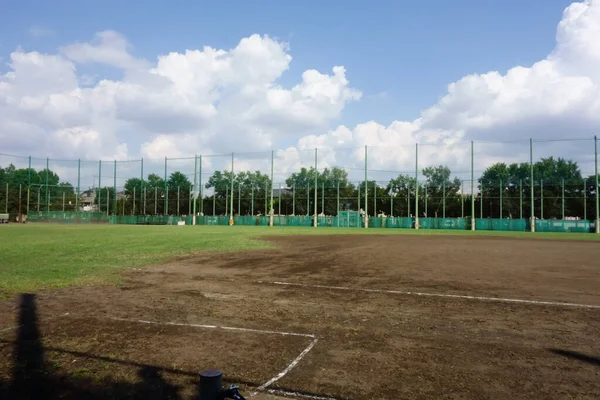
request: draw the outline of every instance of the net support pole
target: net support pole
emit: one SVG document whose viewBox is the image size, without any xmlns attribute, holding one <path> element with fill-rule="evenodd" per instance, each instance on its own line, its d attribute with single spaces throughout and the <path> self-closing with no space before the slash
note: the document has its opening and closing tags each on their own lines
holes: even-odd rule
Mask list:
<svg viewBox="0 0 600 400">
<path fill-rule="evenodd" d="M 251 194 L 251 215 L 254 216 L 254 182 L 252 183 Z"/>
<path fill-rule="evenodd" d="M 442 201 L 443 205 L 442 216 L 444 218 L 446 218 L 446 184 L 445 179 L 444 182 L 442 184 L 442 194 L 443 196 Z"/>
<path fill-rule="evenodd" d="M 273 211 L 274 213 L 273 206 L 273 193 L 274 171 L 274 152 L 272 149 L 271 154 L 271 159 L 270 190 L 270 197 L 269 218 L 269 226 L 273 226 L 274 224 Z"/>
<path fill-rule="evenodd" d="M 62 196 L 63 194 L 62 199 L 62 211 L 64 214 L 65 210 L 65 195 L 66 195 L 64 191 L 63 190 Z M 99 206 L 100 208 L 100 203 Z"/>
<path fill-rule="evenodd" d="M 155 193 L 154 210 L 154 214 L 156 217 L 157 213 L 157 209 L 158 197 L 157 187 L 155 187 Z"/>
<path fill-rule="evenodd" d="M 295 182 L 292 187 L 293 202 L 292 203 L 292 215 L 295 215 Z"/>
<path fill-rule="evenodd" d="M 357 187 L 357 211 L 360 211 L 361 205 L 361 195 L 360 184 L 358 184 Z"/>
<path fill-rule="evenodd" d="M 530 210 L 531 208 L 530 217 L 530 231 L 535 233 L 535 215 L 534 192 L 534 179 L 533 156 L 533 140 L 534 139 L 530 138 L 530 198 L 531 196 L 530 203 Z"/>
<path fill-rule="evenodd" d="M 464 219 L 464 180 L 461 180 L 461 214 L 461 218 Z"/>
<path fill-rule="evenodd" d="M 500 205 L 499 214 L 501 220 L 503 217 L 503 184 L 502 179 L 500 179 L 499 184 L 499 195 Z"/>
<path fill-rule="evenodd" d="M 29 216 L 30 198 L 30 186 L 28 186 L 27 189 L 27 195 L 26 212 L 27 216 Z"/>
<path fill-rule="evenodd" d="M 80 170 L 81 162 L 79 158 L 78 161 L 77 180 L 76 200 L 76 212 L 79 212 L 80 189 Z M 38 200 L 38 205 L 39 203 L 39 198 Z M 38 207 L 38 212 L 39 210 L 39 205 Z"/>
<path fill-rule="evenodd" d="M 278 218 L 282 217 L 281 216 L 281 211 L 282 193 L 282 187 L 280 182 L 279 184 L 279 188 L 278 205 Z"/>
<path fill-rule="evenodd" d="M 425 206 L 425 217 L 428 217 L 428 187 L 426 186 L 424 186 L 424 190 Z"/>
<path fill-rule="evenodd" d="M 265 185 L 265 189 L 264 206 L 265 216 L 267 216 L 269 215 L 268 206 L 268 190 L 269 184 L 266 180 Z M 270 223 L 269 226 L 271 226 Z"/>
<path fill-rule="evenodd" d="M 27 197 L 27 204 L 26 212 L 27 216 L 29 214 L 30 196 L 31 176 L 31 156 L 29 156 L 28 159 L 28 178 Z"/>
<path fill-rule="evenodd" d="M 368 229 L 368 148 L 365 144 L 365 163 L 364 170 L 365 178 L 364 176 L 365 188 L 365 208 L 364 227 Z"/>
<path fill-rule="evenodd" d="M 198 195 L 199 193 L 200 203 L 200 214 L 202 215 L 204 214 L 203 209 L 203 192 L 202 171 L 202 156 L 201 154 L 198 158 L 199 170 L 198 176 L 199 190 Z"/>
<path fill-rule="evenodd" d="M 584 204 L 584 208 L 583 213 L 584 217 L 584 221 L 587 220 L 587 179 L 584 179 L 583 182 L 583 188 Z"/>
<path fill-rule="evenodd" d="M 18 208 L 18 212 L 17 221 L 20 223 L 22 223 L 22 184 L 19 184 L 19 193 Z M 63 212 L 64 210 L 64 206 L 63 207 Z M 64 197 L 64 193 L 63 191 L 63 195 Z M 64 204 L 64 200 L 63 203 Z"/>
<path fill-rule="evenodd" d="M 566 219 L 565 218 L 565 186 L 564 179 L 562 179 L 561 182 L 561 210 L 562 220 Z"/>
<path fill-rule="evenodd" d="M 103 161 L 99 160 L 98 165 L 98 210 L 100 213 L 101 209 L 101 187 L 102 189 L 101 182 L 102 166 L 102 162 Z"/>
<path fill-rule="evenodd" d="M 418 173 L 418 144 L 419 143 L 415 144 L 415 151 L 416 156 L 415 163 L 415 229 L 418 230 L 419 228 L 419 194 Z"/>
<path fill-rule="evenodd" d="M 45 189 L 47 207 L 47 211 L 50 211 L 49 191 L 49 158 L 47 158 L 46 168 L 46 172 L 45 176 L 46 180 L 46 191 Z M 8 185 L 7 187 L 7 205 L 8 203 Z M 7 211 L 5 212 L 8 212 L 8 208 L 7 206 Z"/>
<path fill-rule="evenodd" d="M 322 182 L 322 188 L 321 205 L 321 210 L 324 215 L 325 215 L 325 189 L 324 182 Z"/>
<path fill-rule="evenodd" d="M 188 188 L 188 216 L 191 215 L 192 215 L 192 203 L 195 203 L 194 198 L 193 190 L 195 190 L 195 189 L 191 183 Z"/>
<path fill-rule="evenodd" d="M 194 174 L 193 193 L 192 198 L 193 204 L 193 208 L 192 225 L 196 225 L 197 198 L 198 182 L 198 157 L 196 154 L 194 157 L 195 164 L 194 169 Z"/>
<path fill-rule="evenodd" d="M 595 227 L 595 232 L 600 235 L 600 190 L 598 170 L 598 155 L 597 136 L 594 136 L 595 148 L 595 200 L 596 204 Z"/>
<path fill-rule="evenodd" d="M 241 210 L 241 182 L 238 182 L 238 214 L 241 215 L 242 215 Z"/>
<path fill-rule="evenodd" d="M 134 187 L 133 190 L 133 197 L 132 212 L 132 216 L 135 215 L 136 198 L 136 187 Z"/>
<path fill-rule="evenodd" d="M 340 206 L 340 184 L 338 180 L 337 185 L 337 204 L 336 208 L 337 226 L 339 227 Z"/>
<path fill-rule="evenodd" d="M 309 202 L 310 196 L 310 181 L 308 181 L 307 184 L 307 198 L 306 211 L 306 215 L 309 216 L 310 214 L 310 206 Z"/>
<path fill-rule="evenodd" d="M 520 203 L 519 210 L 520 219 L 523 219 L 523 192 L 522 179 L 520 179 L 519 182 L 519 193 L 520 191 L 519 199 Z"/>
<path fill-rule="evenodd" d="M 165 184 L 164 191 L 164 206 L 163 215 L 168 215 L 168 190 L 167 175 L 168 161 L 167 157 L 165 157 L 164 176 L 164 186 Z"/>
<path fill-rule="evenodd" d="M 394 197 L 394 193 L 392 188 L 392 192 L 390 194 L 390 217 L 393 217 L 393 213 Z"/>
<path fill-rule="evenodd" d="M 39 214 L 40 210 L 41 196 L 41 186 L 38 187 L 37 205 L 37 211 Z"/>
<path fill-rule="evenodd" d="M 475 142 L 471 141 L 471 230 L 474 231 L 476 230 L 475 205 L 475 193 L 474 170 L 474 143 Z"/>
<path fill-rule="evenodd" d="M 212 215 L 215 216 L 216 216 L 216 189 L 215 187 L 215 192 L 213 194 L 213 207 L 212 211 L 213 209 Z M 266 206 L 266 201 L 265 204 Z"/>
<path fill-rule="evenodd" d="M 318 150 L 319 149 L 315 148 L 315 165 L 314 186 L 314 213 L 313 222 L 314 228 L 318 226 L 317 206 L 318 200 Z"/>
<path fill-rule="evenodd" d="M 235 180 L 234 171 L 234 153 L 232 153 L 231 156 L 231 178 L 230 191 L 231 195 L 230 202 L 230 211 L 229 224 L 233 226 L 234 206 L 234 178 Z"/>
<path fill-rule="evenodd" d="M 178 185 L 177 188 L 177 207 L 176 216 L 177 216 L 181 215 L 180 208 L 180 185 Z"/>
<path fill-rule="evenodd" d="M 107 217 L 109 217 L 110 213 L 109 215 L 110 199 L 110 194 L 108 186 L 106 189 L 107 201 L 107 207 L 106 211 L 107 213 Z"/>
<path fill-rule="evenodd" d="M 378 216 L 377 209 L 377 190 L 378 186 L 376 180 L 374 183 L 374 201 L 373 203 L 374 217 L 376 217 Z"/>
<path fill-rule="evenodd" d="M 145 159 L 141 158 L 140 175 L 140 213 L 141 215 L 146 213 L 146 193 L 144 181 L 144 160 Z M 142 208 L 143 205 L 143 210 Z"/>
<path fill-rule="evenodd" d="M 9 194 L 9 184 L 7 181 L 5 188 L 5 213 L 8 213 Z"/>
<path fill-rule="evenodd" d="M 114 160 L 113 180 L 113 188 L 115 197 L 114 200 L 114 209 L 115 215 L 117 212 L 117 182 L 116 184 L 117 176 L 117 162 L 118 161 Z"/>
<path fill-rule="evenodd" d="M 540 208 L 541 212 L 540 219 L 544 220 L 544 182 L 542 179 L 540 182 L 540 191 L 541 203 Z"/>
</svg>

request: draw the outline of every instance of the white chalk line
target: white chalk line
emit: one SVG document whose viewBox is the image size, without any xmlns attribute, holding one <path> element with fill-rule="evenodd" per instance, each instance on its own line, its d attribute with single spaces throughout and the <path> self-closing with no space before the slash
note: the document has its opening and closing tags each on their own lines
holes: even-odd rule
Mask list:
<svg viewBox="0 0 600 400">
<path fill-rule="evenodd" d="M 484 301 L 527 304 L 532 305 L 539 305 L 556 306 L 591 309 L 600 309 L 600 305 L 595 305 L 549 301 L 527 300 L 523 299 L 505 298 L 466 295 L 419 292 L 380 289 L 358 288 L 312 284 L 308 284 L 285 282 L 277 282 L 257 281 L 257 283 L 276 285 L 335 290 L 353 291 L 407 295 L 431 297 L 450 298 Z"/>
<path fill-rule="evenodd" d="M 271 394 L 291 397 L 311 399 L 312 400 L 337 400 L 336 398 L 323 396 L 313 395 L 309 395 L 307 394 L 290 391 L 278 389 L 267 389 L 266 391 Z"/>
<path fill-rule="evenodd" d="M 260 391 L 265 391 L 270 386 L 281 379 L 291 371 L 312 349 L 318 341 L 318 338 L 312 334 L 308 334 L 282 331 L 262 330 L 246 328 L 199 324 L 168 322 L 162 322 L 143 320 L 128 319 L 113 317 L 108 317 L 108 319 L 127 322 L 156 325 L 179 326 L 183 326 L 208 329 L 219 329 L 233 331 L 266 334 L 272 334 L 286 336 L 304 337 L 312 339 L 311 343 L 281 372 L 274 377 L 257 388 Z M 293 395 L 297 397 L 305 397 L 308 395 L 302 395 L 294 392 L 280 391 L 283 393 L 288 393 L 288 395 Z M 250 394 L 250 398 L 257 394 L 256 392 Z M 307 398 L 322 399 L 319 397 L 309 397 Z M 321 398 L 325 399 L 329 398 Z"/>
<path fill-rule="evenodd" d="M 0 333 L 18 329 L 24 326 L 23 324 L 19 325 L 18 325 L 6 328 L 0 329 Z M 60 315 L 44 318 L 42 319 L 46 321 L 55 318 L 69 315 L 69 313 L 65 313 Z"/>
</svg>

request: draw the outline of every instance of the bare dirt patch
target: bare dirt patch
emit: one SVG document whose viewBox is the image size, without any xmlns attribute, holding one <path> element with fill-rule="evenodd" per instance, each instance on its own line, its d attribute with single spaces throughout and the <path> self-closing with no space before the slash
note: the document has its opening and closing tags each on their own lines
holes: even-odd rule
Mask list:
<svg viewBox="0 0 600 400">
<path fill-rule="evenodd" d="M 126 271 L 122 287 L 84 287 L 47 291 L 36 296 L 42 347 L 52 365 L 47 376 L 60 376 L 61 387 L 53 380 L 56 393 L 76 393 L 78 398 L 102 398 L 101 387 L 120 388 L 109 393 L 115 398 L 128 398 L 144 392 L 144 381 L 161 388 L 155 398 L 193 398 L 199 370 L 221 367 L 228 378 L 242 384 L 246 394 L 285 368 L 306 346 L 307 338 L 209 332 L 183 327 L 142 325 L 109 318 L 220 325 L 314 334 L 320 341 L 291 371 L 271 387 L 293 391 L 348 399 L 453 398 L 597 398 L 600 394 L 600 309 L 505 303 L 455 298 L 444 298 L 307 287 L 272 285 L 275 281 L 354 288 L 371 288 L 600 305 L 600 282 L 599 245 L 593 242 L 551 241 L 477 237 L 353 236 L 313 236 L 269 238 L 278 246 L 275 250 L 203 255 L 179 259 L 167 265 Z M 14 384 L 14 354 L 19 342 L 18 331 L 0 332 L 0 379 L 5 393 Z M 18 323 L 19 299 L 0 304 L 0 328 Z M 53 349 L 69 350 L 66 359 Z M 68 361 L 77 352 L 76 362 Z"/>
</svg>

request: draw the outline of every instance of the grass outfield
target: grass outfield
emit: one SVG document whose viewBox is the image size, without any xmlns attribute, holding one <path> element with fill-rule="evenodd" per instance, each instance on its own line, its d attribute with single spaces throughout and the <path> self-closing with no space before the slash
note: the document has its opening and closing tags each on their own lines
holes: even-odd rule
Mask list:
<svg viewBox="0 0 600 400">
<path fill-rule="evenodd" d="M 7 297 L 19 292 L 34 291 L 44 288 L 87 284 L 118 283 L 119 279 L 115 271 L 124 268 L 138 267 L 164 262 L 174 257 L 204 251 L 232 251 L 270 248 L 269 243 L 258 239 L 265 235 L 329 235 L 333 234 L 456 235 L 466 235 L 556 239 L 599 240 L 600 235 L 568 233 L 485 232 L 425 230 L 335 228 L 280 227 L 216 226 L 139 226 L 117 225 L 84 225 L 9 224 L 0 227 L 0 297 Z"/>
</svg>

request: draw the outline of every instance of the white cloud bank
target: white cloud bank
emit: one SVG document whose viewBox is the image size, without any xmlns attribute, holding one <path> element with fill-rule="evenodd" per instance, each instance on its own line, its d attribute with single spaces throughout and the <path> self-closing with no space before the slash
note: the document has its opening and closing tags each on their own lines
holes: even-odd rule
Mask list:
<svg viewBox="0 0 600 400">
<path fill-rule="evenodd" d="M 320 165 L 359 166 L 363 161 L 365 145 L 374 146 L 369 152 L 369 165 L 374 169 L 414 170 L 414 142 L 429 144 L 420 149 L 421 164 L 446 163 L 467 169 L 469 145 L 452 145 L 464 141 L 504 141 L 530 138 L 549 139 L 593 136 L 600 128 L 600 0 L 588 0 L 568 6 L 558 24 L 555 49 L 544 59 L 529 67 L 514 67 L 504 74 L 495 71 L 467 76 L 449 85 L 447 94 L 414 121 L 395 121 L 387 127 L 372 121 L 352 127 L 340 126 L 327 132 L 332 122 L 339 117 L 347 102 L 360 100 L 361 92 L 351 87 L 344 66 L 335 66 L 328 74 L 311 69 L 304 72 L 295 86 L 285 89 L 278 82 L 293 60 L 286 44 L 266 36 L 253 35 L 241 40 L 234 49 L 224 50 L 207 47 L 162 55 L 154 62 L 133 57 L 127 38 L 115 31 L 99 32 L 91 42 L 71 44 L 61 48 L 56 55 L 18 50 L 11 54 L 8 73 L 0 77 L 0 140 L 3 152 L 63 158 L 106 159 L 183 157 L 195 154 L 264 151 L 294 142 L 296 146 L 277 151 L 277 170 L 281 173 L 309 164 L 314 156 L 308 149 L 320 147 Z M 502 145 L 478 145 L 477 164 L 499 160 L 528 159 L 527 149 Z M 91 82 L 89 76 L 78 73 L 78 65 L 103 64 L 123 70 L 122 79 Z M 239 167 L 265 167 L 264 156 L 261 163 L 246 161 Z M 340 147 L 359 147 L 355 150 L 335 150 Z"/>
</svg>

